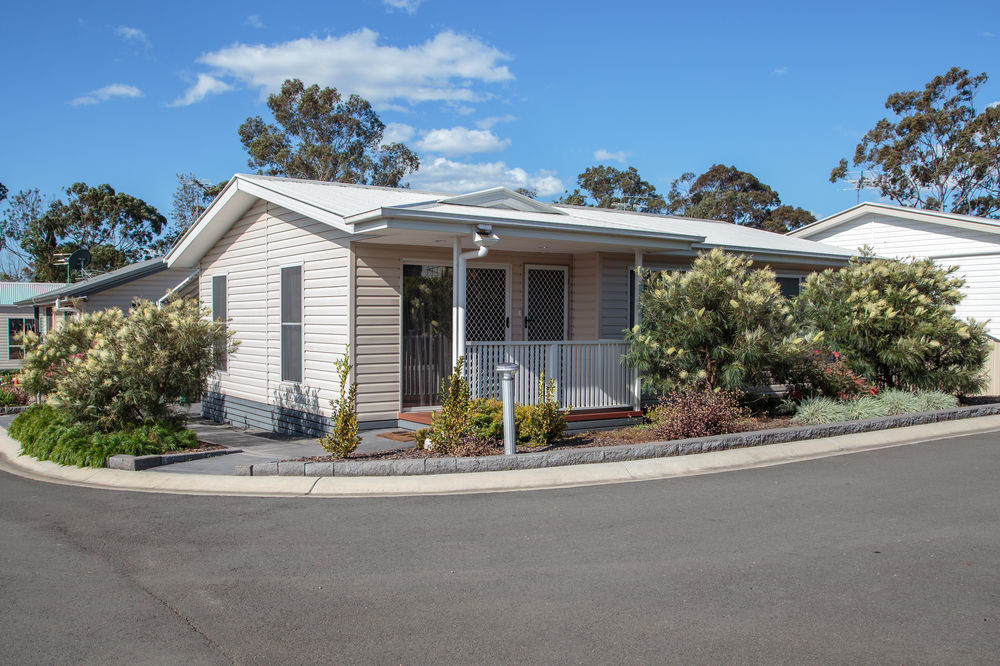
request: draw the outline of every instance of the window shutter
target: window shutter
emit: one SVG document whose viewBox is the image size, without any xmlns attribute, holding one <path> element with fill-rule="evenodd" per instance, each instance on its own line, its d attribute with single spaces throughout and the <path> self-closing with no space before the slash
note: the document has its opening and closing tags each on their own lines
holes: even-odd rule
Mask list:
<svg viewBox="0 0 1000 666">
<path fill-rule="evenodd" d="M 227 279 L 225 275 L 218 275 L 212 277 L 212 314 L 213 320 L 225 322 L 228 318 L 227 313 Z M 215 369 L 222 372 L 227 372 L 227 366 L 226 341 L 216 343 L 213 353 Z"/>
<path fill-rule="evenodd" d="M 302 301 L 301 266 L 281 268 L 280 302 L 281 318 L 281 381 L 294 382 L 302 382 Z"/>
</svg>

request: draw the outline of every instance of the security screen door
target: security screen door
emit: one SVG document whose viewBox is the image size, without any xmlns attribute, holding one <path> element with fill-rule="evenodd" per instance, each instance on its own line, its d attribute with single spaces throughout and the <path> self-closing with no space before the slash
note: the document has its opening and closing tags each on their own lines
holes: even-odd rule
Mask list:
<svg viewBox="0 0 1000 666">
<path fill-rule="evenodd" d="M 504 341 L 508 339 L 509 320 L 508 269 L 504 267 L 477 267 L 467 267 L 466 294 L 466 341 L 489 342 Z"/>
<path fill-rule="evenodd" d="M 525 266 L 525 339 L 529 341 L 552 341 L 565 340 L 567 336 L 567 310 L 568 268 L 556 266 Z"/>
</svg>

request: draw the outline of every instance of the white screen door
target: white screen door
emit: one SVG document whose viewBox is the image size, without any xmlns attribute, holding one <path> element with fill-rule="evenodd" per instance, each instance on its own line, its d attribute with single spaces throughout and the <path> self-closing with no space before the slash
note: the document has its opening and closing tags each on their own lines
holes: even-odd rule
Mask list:
<svg viewBox="0 0 1000 666">
<path fill-rule="evenodd" d="M 525 341 L 552 341 L 565 340 L 567 335 L 568 267 L 555 266 L 529 266 L 525 267 Z"/>
<path fill-rule="evenodd" d="M 484 342 L 506 341 L 509 337 L 509 299 L 508 294 L 509 272 L 506 267 L 495 267 L 469 266 L 466 275 L 466 337 L 467 341 Z"/>
</svg>

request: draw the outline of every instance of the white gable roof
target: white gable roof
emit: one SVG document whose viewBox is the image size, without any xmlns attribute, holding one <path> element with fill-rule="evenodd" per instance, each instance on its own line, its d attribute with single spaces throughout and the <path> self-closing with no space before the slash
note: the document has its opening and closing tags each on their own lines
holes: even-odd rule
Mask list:
<svg viewBox="0 0 1000 666">
<path fill-rule="evenodd" d="M 454 195 L 414 190 L 237 174 L 200 218 L 178 242 L 165 259 L 169 265 L 193 266 L 258 199 L 263 199 L 351 234 L 391 234 L 393 229 L 436 231 L 445 234 L 469 234 L 476 224 L 492 224 L 501 235 L 515 236 L 627 246 L 652 251 L 692 252 L 713 246 L 766 255 L 787 255 L 843 262 L 854 253 L 843 248 L 722 222 L 538 202 L 502 187 L 461 195 Z"/>
<path fill-rule="evenodd" d="M 871 202 L 863 202 L 848 209 L 822 219 L 793 231 L 788 235 L 803 238 L 808 238 L 851 222 L 867 215 L 876 215 L 905 220 L 913 220 L 946 226 L 1000 234 L 1000 220 L 929 210 L 920 209 L 888 204 Z"/>
</svg>

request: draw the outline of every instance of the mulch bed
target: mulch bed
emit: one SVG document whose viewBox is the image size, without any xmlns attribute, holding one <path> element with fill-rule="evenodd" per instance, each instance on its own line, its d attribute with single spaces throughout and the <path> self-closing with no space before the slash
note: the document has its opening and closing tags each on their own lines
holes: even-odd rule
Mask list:
<svg viewBox="0 0 1000 666">
<path fill-rule="evenodd" d="M 517 446 L 517 453 L 526 453 L 568 449 L 623 445 L 663 441 L 652 428 L 639 426 L 619 430 L 586 432 L 569 435 L 553 445 L 541 447 Z M 411 446 L 393 451 L 351 454 L 344 458 L 335 458 L 331 456 L 320 456 L 296 458 L 295 462 L 311 462 L 387 460 L 503 455 L 503 445 L 499 444 L 494 446 L 486 445 L 465 447 L 452 453 L 447 454 L 418 449 Z M 745 418 L 736 432 L 785 428 L 791 425 L 791 417 Z M 378 436 L 395 441 L 413 442 L 413 434 L 406 431 L 397 431 Z"/>
</svg>

